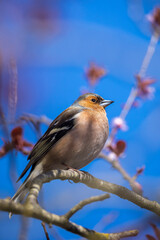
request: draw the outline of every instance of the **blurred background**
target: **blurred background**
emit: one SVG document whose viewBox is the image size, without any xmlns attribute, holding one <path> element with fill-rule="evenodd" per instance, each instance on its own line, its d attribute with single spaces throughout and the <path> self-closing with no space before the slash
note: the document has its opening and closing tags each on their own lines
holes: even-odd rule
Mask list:
<svg viewBox="0 0 160 240">
<path fill-rule="evenodd" d="M 46 115 L 49 119 L 53 119 L 72 103 L 81 93 L 86 91 L 88 87 L 88 80 L 86 76 L 86 72 L 92 62 L 105 69 L 107 73 L 98 83 L 94 91 L 106 99 L 110 99 L 116 102 L 106 110 L 109 120 L 119 115 L 122 107 L 126 101 L 132 87 L 135 83 L 135 76 L 140 68 L 152 34 L 152 29 L 147 19 L 147 15 L 159 4 L 159 0 L 121 0 L 117 1 L 101 0 L 70 0 L 66 1 L 58 0 L 50 1 L 23 0 L 7 1 L 0 0 L 0 105 L 5 115 L 7 125 L 5 134 L 1 126 L 1 133 L 0 147 L 7 138 L 8 133 L 16 126 L 15 121 L 24 113 L 34 114 L 38 116 Z M 155 53 L 147 71 L 147 75 L 157 80 L 155 84 L 155 97 L 150 101 L 142 101 L 139 107 L 132 109 L 126 120 L 129 127 L 128 132 L 119 132 L 117 137 L 126 141 L 127 145 L 125 153 L 125 158 L 121 159 L 121 164 L 131 176 L 135 174 L 138 167 L 146 166 L 144 172 L 138 179 L 143 188 L 143 195 L 152 200 L 160 201 L 160 174 L 160 126 L 160 44 L 158 43 Z M 73 216 L 73 221 L 86 227 L 105 232 L 115 232 L 138 228 L 141 232 L 135 239 L 145 239 L 145 234 L 154 234 L 149 222 L 153 222 L 158 226 L 158 218 L 150 212 L 112 195 L 110 199 L 102 202 L 91 204 Z M 63 214 L 80 201 L 90 196 L 100 194 L 100 191 L 91 189 L 81 184 L 74 184 L 57 180 L 43 186 L 43 192 L 42 197 L 44 206 L 48 211 L 58 214 Z M 46 239 L 40 222 L 34 219 L 26 220 L 14 215 L 10 221 L 7 213 L 0 212 L 0 238 L 4 240 L 15 239 L 27 239 L 31 240 Z M 14 151 L 0 159 L 0 198 L 12 196 L 19 185 L 12 181 L 21 173 L 27 163 L 27 157 L 19 152 L 15 155 Z M 105 160 L 97 159 L 83 169 L 96 177 L 131 188 L 117 171 L 112 168 Z M 51 239 L 79 239 L 81 238 L 54 226 L 52 229 L 47 228 Z M 23 124 L 24 138 L 34 144 L 37 140 L 37 135 L 27 124 Z M 42 124 L 42 134 L 48 126 Z"/>
</svg>

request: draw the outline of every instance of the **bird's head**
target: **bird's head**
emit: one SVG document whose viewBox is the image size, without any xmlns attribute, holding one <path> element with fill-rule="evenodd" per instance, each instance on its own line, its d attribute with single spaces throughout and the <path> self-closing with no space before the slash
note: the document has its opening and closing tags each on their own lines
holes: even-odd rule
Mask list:
<svg viewBox="0 0 160 240">
<path fill-rule="evenodd" d="M 100 96 L 96 94 L 92 93 L 86 93 L 88 94 L 84 94 L 79 97 L 74 103 L 75 104 L 77 104 L 83 107 L 91 108 L 93 109 L 97 109 L 99 108 L 104 109 L 112 103 L 114 102 L 110 100 L 105 100 Z"/>
</svg>

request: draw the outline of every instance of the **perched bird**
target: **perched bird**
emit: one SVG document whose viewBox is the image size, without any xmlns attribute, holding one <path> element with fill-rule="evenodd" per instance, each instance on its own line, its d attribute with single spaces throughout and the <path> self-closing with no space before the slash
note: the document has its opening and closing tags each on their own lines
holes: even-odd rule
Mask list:
<svg viewBox="0 0 160 240">
<path fill-rule="evenodd" d="M 21 202 L 29 190 L 30 185 L 33 179 L 39 175 L 48 171 L 56 169 L 80 169 L 89 164 L 92 160 L 96 158 L 102 149 L 107 139 L 109 132 L 108 120 L 106 115 L 105 108 L 113 102 L 109 100 L 105 100 L 97 94 L 88 93 L 83 95 L 82 95 L 68 108 L 59 115 L 50 125 L 47 130 L 44 134 L 35 145 L 28 157 L 29 162 L 17 181 L 21 179 L 31 167 L 30 173 L 29 174 L 24 182 L 20 187 L 13 197 L 12 200 L 16 202 Z"/>
</svg>

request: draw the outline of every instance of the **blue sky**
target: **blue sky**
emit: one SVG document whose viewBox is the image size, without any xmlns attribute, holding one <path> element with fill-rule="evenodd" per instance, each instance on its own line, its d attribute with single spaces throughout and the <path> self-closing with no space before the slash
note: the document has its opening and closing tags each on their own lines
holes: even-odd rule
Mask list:
<svg viewBox="0 0 160 240">
<path fill-rule="evenodd" d="M 151 28 L 145 17 L 159 1 L 128 1 L 88 0 L 84 1 L 70 0 L 65 3 L 61 1 L 40 1 L 37 6 L 37 1 L 15 1 L 14 5 L 11 1 L 1 1 L 0 6 L 0 27 L 1 31 L 0 42 L 0 52 L 4 63 L 3 78 L 3 106 L 6 114 L 8 110 L 6 96 L 8 80 L 8 59 L 12 56 L 16 57 L 18 72 L 18 100 L 16 118 L 25 112 L 46 116 L 53 119 L 72 103 L 80 94 L 80 89 L 87 86 L 84 72 L 91 61 L 108 69 L 108 75 L 102 79 L 96 88 L 96 92 L 105 98 L 115 101 L 114 105 L 110 106 L 107 110 L 109 121 L 120 113 L 122 104 L 126 101 L 131 88 L 134 84 L 134 76 L 139 70 L 151 36 Z M 158 43 L 155 53 L 147 71 L 147 76 L 157 79 L 155 97 L 152 101 L 146 101 L 139 109 L 133 109 L 127 117 L 129 132 L 119 132 L 118 138 L 127 140 L 126 158 L 121 160 L 121 164 L 131 175 L 135 174 L 137 167 L 146 166 L 144 173 L 138 180 L 142 184 L 144 191 L 144 196 L 159 201 L 159 196 L 160 166 L 159 162 L 160 146 L 160 131 L 159 127 L 160 111 L 160 83 L 159 79 L 160 73 L 159 63 L 160 55 L 160 44 Z M 153 215 L 130 203 L 115 196 L 108 200 L 88 206 L 73 217 L 73 221 L 89 228 L 93 228 L 105 215 L 113 213 L 117 216 L 112 223 L 100 230 L 112 232 L 125 230 L 136 226 L 146 218 Z M 60 214 L 64 213 L 75 204 L 84 198 L 101 193 L 99 191 L 89 189 L 81 184 L 71 184 L 67 182 L 55 181 L 43 186 L 45 206 L 48 210 Z M 119 173 L 112 169 L 110 165 L 102 160 L 96 160 L 84 168 L 96 177 L 129 187 Z M 9 222 L 7 213 L 0 213 L 1 226 L 1 235 L 3 240 L 16 239 L 19 233 L 20 217 L 14 216 Z M 8 156 L 0 160 L 0 173 L 1 177 L 0 188 L 0 198 L 14 195 L 14 190 L 8 176 L 9 161 Z M 46 239 L 39 221 L 30 219 L 28 239 Z M 38 13 L 44 9 L 44 13 L 50 12 L 45 25 L 39 25 L 34 17 Z M 25 157 L 18 153 L 16 161 L 18 175 L 21 173 L 27 162 Z M 26 125 L 25 130 L 25 138 L 35 144 L 37 138 Z M 64 239 L 78 239 L 78 237 L 58 228 L 58 231 Z M 147 231 L 151 229 L 147 222 Z M 43 132 L 46 129 L 44 125 Z"/>
</svg>

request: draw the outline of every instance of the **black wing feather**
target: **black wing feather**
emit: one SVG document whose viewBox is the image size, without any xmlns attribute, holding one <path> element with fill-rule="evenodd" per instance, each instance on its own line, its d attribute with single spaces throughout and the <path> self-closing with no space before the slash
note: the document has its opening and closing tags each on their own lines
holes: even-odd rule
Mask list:
<svg viewBox="0 0 160 240">
<path fill-rule="evenodd" d="M 38 141 L 35 145 L 28 157 L 28 160 L 30 160 L 26 167 L 21 174 L 17 181 L 18 182 L 26 173 L 31 166 L 32 166 L 32 170 L 31 171 L 33 170 L 38 161 L 44 157 L 54 145 L 60 139 L 72 129 L 75 125 L 75 115 L 81 111 L 80 109 L 76 108 L 73 111 L 73 107 L 72 110 L 68 109 L 63 112 L 51 123 L 49 127 L 45 133 Z M 54 131 L 55 129 L 55 133 Z"/>
</svg>

